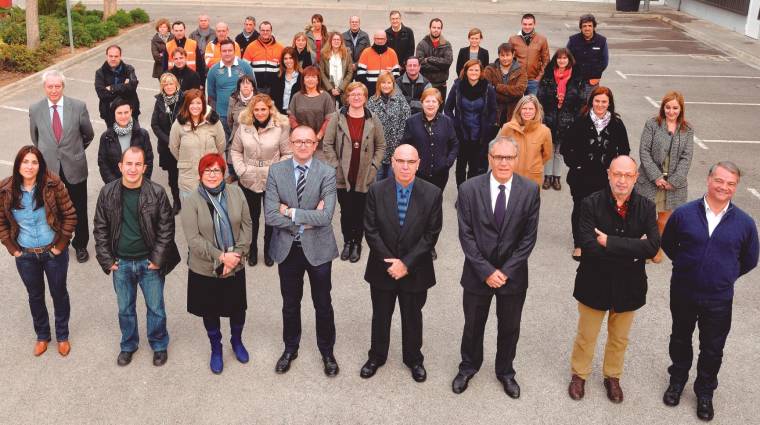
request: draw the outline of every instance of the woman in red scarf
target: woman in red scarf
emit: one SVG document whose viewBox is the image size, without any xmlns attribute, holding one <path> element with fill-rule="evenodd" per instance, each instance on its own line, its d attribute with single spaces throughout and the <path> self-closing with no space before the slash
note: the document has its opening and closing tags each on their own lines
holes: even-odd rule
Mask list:
<svg viewBox="0 0 760 425">
<path fill-rule="evenodd" d="M 578 115 L 585 100 L 582 96 L 582 81 L 579 74 L 572 71 L 575 61 L 571 52 L 565 48 L 558 48 L 546 68 L 538 90 L 538 98 L 544 111 L 544 124 L 552 131 L 553 154 L 544 167 L 544 179 L 542 188 L 546 190 L 550 188 L 561 191 L 561 185 L 560 181 L 562 164 L 562 158 L 560 154 L 560 146 L 567 130 L 571 126 Z"/>
</svg>

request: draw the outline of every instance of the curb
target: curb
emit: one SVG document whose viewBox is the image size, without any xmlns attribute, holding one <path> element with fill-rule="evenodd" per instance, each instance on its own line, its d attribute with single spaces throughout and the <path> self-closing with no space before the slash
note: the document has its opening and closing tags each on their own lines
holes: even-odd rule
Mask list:
<svg viewBox="0 0 760 425">
<path fill-rule="evenodd" d="M 97 45 L 83 52 L 78 53 L 60 62 L 54 64 L 42 70 L 27 76 L 17 81 L 2 87 L 2 95 L 0 95 L 0 101 L 4 100 L 25 88 L 37 82 L 44 72 L 53 69 L 63 71 L 87 59 L 103 53 L 104 44 L 116 44 L 136 32 L 143 29 L 153 24 L 149 22 L 134 27 L 120 35 L 112 38 L 103 40 Z"/>
</svg>

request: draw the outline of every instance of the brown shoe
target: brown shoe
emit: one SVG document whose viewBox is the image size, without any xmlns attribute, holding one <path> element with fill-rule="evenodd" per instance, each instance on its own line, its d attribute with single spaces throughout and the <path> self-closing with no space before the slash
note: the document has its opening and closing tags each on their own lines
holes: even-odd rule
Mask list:
<svg viewBox="0 0 760 425">
<path fill-rule="evenodd" d="M 621 403 L 624 398 L 623 392 L 618 378 L 604 378 L 604 385 L 607 391 L 607 395 L 608 399 L 614 403 Z"/>
<path fill-rule="evenodd" d="M 571 399 L 576 400 L 580 400 L 584 397 L 585 393 L 585 380 L 581 378 L 577 375 L 573 373 L 568 389 L 568 393 Z"/>
<path fill-rule="evenodd" d="M 551 188 L 551 181 L 552 181 L 550 176 L 545 176 L 544 179 L 542 186 L 542 187 L 543 190 L 547 190 Z"/>
<path fill-rule="evenodd" d="M 40 340 L 38 340 L 35 345 L 34 350 L 33 352 L 34 356 L 39 356 L 46 352 L 48 345 L 48 341 Z"/>
<path fill-rule="evenodd" d="M 553 176 L 552 181 L 552 188 L 555 190 L 560 191 L 562 187 L 561 185 L 560 178 L 559 176 Z"/>
<path fill-rule="evenodd" d="M 659 249 L 656 255 L 652 258 L 652 262 L 656 264 L 659 264 L 662 260 L 663 255 L 664 253 L 662 249 Z"/>
<path fill-rule="evenodd" d="M 68 355 L 70 353 L 71 347 L 69 342 L 68 340 L 66 341 L 62 341 L 58 342 L 58 351 L 60 355 L 64 357 Z"/>
</svg>

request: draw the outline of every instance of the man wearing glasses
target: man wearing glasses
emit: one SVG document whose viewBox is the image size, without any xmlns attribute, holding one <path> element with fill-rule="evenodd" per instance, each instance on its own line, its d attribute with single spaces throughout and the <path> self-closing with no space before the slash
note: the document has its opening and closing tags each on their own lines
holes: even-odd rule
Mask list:
<svg viewBox="0 0 760 425">
<path fill-rule="evenodd" d="M 425 305 L 428 289 L 436 284 L 432 253 L 442 227 L 442 192 L 433 184 L 415 177 L 419 164 L 419 157 L 416 149 L 410 145 L 404 144 L 396 148 L 392 157 L 393 179 L 385 179 L 369 187 L 364 217 L 365 234 L 370 251 L 364 279 L 369 283 L 372 306 L 371 346 L 368 359 L 360 371 L 360 376 L 365 379 L 373 376 L 386 360 L 389 347 L 391 323 L 397 297 L 401 316 L 403 362 L 410 369 L 412 377 L 416 382 L 425 382 L 427 374 L 423 365 L 422 344 L 422 309 Z"/>
<path fill-rule="evenodd" d="M 499 136 L 488 145 L 488 158 L 491 172 L 469 179 L 459 187 L 457 206 L 460 242 L 465 259 L 460 283 L 463 287 L 464 328 L 461 345 L 461 360 L 458 373 L 452 383 L 452 392 L 459 394 L 466 390 L 470 379 L 477 373 L 483 363 L 483 338 L 492 298 L 496 296 L 497 328 L 497 349 L 494 372 L 509 397 L 517 399 L 520 395 L 520 388 L 515 378 L 513 363 L 520 331 L 521 315 L 528 285 L 528 258 L 536 242 L 540 200 L 538 184 L 513 173 L 519 152 L 516 142 L 511 138 Z"/>
<path fill-rule="evenodd" d="M 568 389 L 569 396 L 575 400 L 583 399 L 585 382 L 590 375 L 597 338 L 603 319 L 607 316 L 608 335 L 603 364 L 604 385 L 610 402 L 620 403 L 624 398 L 620 383 L 629 333 L 634 316 L 634 312 L 646 303 L 647 281 L 645 262 L 657 253 L 660 243 L 654 202 L 632 191 L 638 176 L 636 162 L 628 156 L 622 154 L 612 161 L 608 170 L 609 187 L 589 195 L 582 201 L 579 222 L 580 246 L 583 252 L 577 272 L 573 294 L 578 303 L 579 314 L 577 332 L 571 356 L 571 379 Z"/>
<path fill-rule="evenodd" d="M 308 273 L 316 319 L 316 334 L 317 344 L 323 360 L 325 374 L 330 377 L 338 376 L 339 368 L 333 353 L 335 338 L 334 314 L 331 302 L 331 263 L 339 255 L 331 223 L 337 199 L 336 190 L 335 169 L 313 157 L 317 144 L 316 134 L 309 126 L 299 126 L 291 132 L 290 139 L 293 155 L 292 161 L 282 161 L 270 166 L 267 182 L 265 201 L 265 223 L 273 228 L 270 255 L 278 265 L 281 292 L 283 299 L 283 337 L 285 348 L 275 367 L 276 373 L 282 374 L 288 371 L 292 362 L 297 358 L 301 334 L 301 320 L 300 309 L 303 293 L 304 273 Z"/>
</svg>

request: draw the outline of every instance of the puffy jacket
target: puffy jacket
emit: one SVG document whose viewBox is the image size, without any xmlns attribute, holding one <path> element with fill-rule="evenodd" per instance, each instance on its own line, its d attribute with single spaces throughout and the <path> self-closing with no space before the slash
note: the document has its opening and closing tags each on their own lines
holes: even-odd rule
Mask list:
<svg viewBox="0 0 760 425">
<path fill-rule="evenodd" d="M 552 138 L 550 129 L 536 120 L 528 121 L 525 126 L 521 126 L 517 121 L 513 119 L 504 125 L 498 135 L 512 137 L 517 142 L 519 154 L 514 168 L 514 172 L 539 184 L 543 183 L 543 172 L 544 164 L 552 157 Z"/>
<path fill-rule="evenodd" d="M 214 111 L 209 109 L 204 120 L 193 130 L 188 122 L 184 121 L 180 115 L 172 126 L 170 133 L 170 140 L 169 147 L 172 154 L 178 161 L 177 167 L 179 171 L 179 187 L 181 191 L 191 192 L 197 187 L 199 179 L 197 167 L 201 158 L 208 153 L 218 153 L 224 156 L 226 144 L 226 139 L 223 127 L 218 114 Z"/>
<path fill-rule="evenodd" d="M 422 93 L 425 89 L 433 87 L 430 83 L 422 74 L 418 74 L 418 78 L 413 82 L 411 82 L 407 74 L 405 74 L 395 79 L 396 85 L 400 91 L 401 91 L 410 107 L 412 115 L 422 111 L 421 98 Z"/>
<path fill-rule="evenodd" d="M 143 240 L 146 246 L 151 252 L 148 257 L 149 261 L 160 268 L 160 274 L 164 276 L 171 272 L 181 259 L 175 241 L 175 227 L 171 204 L 162 186 L 147 179 L 143 179 L 140 191 L 138 205 L 138 219 Z M 98 197 L 93 225 L 93 234 L 95 241 L 96 257 L 101 267 L 106 274 L 111 273 L 111 268 L 116 261 L 116 253 L 121 232 L 123 210 L 122 205 L 122 182 L 118 180 L 107 184 L 102 188 Z"/>
<path fill-rule="evenodd" d="M 378 118 L 382 126 L 386 145 L 384 158 L 382 162 L 385 164 L 390 164 L 390 159 L 402 138 L 406 120 L 411 116 L 410 107 L 401 93 L 396 89 L 386 103 L 378 96 L 372 96 L 365 106 Z"/>
<path fill-rule="evenodd" d="M 341 189 L 348 189 L 347 176 L 350 166 L 352 151 L 352 144 L 346 116 L 349 108 L 344 107 L 339 111 L 334 112 L 330 118 L 323 140 L 325 162 L 336 168 L 336 188 Z M 382 126 L 379 120 L 365 107 L 364 112 L 365 122 L 363 132 L 359 166 L 355 191 L 366 193 L 370 184 L 374 182 L 378 170 L 385 154 L 385 140 Z"/>
<path fill-rule="evenodd" d="M 270 120 L 263 129 L 257 130 L 254 124 L 254 117 L 245 109 L 239 116 L 239 125 L 233 135 L 230 150 L 230 157 L 242 187 L 258 193 L 264 192 L 270 165 L 292 157 L 292 149 L 289 141 L 290 127 L 288 117 L 280 114 L 275 110 L 270 112 Z"/>
<path fill-rule="evenodd" d="M 439 42 L 438 47 L 433 47 L 432 40 L 428 34 L 418 43 L 417 47 L 416 56 L 420 57 L 421 73 L 434 85 L 438 85 L 445 84 L 449 77 L 449 70 L 453 62 L 453 52 L 451 44 L 442 36 L 439 37 Z"/>
<path fill-rule="evenodd" d="M 507 82 L 505 83 L 503 79 L 503 73 L 498 58 L 495 62 L 487 66 L 484 71 L 484 78 L 488 80 L 494 88 L 496 93 L 498 120 L 499 126 L 510 120 L 517 102 L 522 98 L 527 87 L 527 74 L 515 58 L 508 72 Z"/>
<path fill-rule="evenodd" d="M 480 144 L 488 144 L 494 137 L 498 131 L 496 99 L 496 94 L 493 86 L 489 84 L 486 90 L 485 103 L 484 109 L 480 115 Z M 462 120 L 463 113 L 461 103 L 461 93 L 459 87 L 462 80 L 456 79 L 446 101 L 444 108 L 445 114 L 452 118 L 460 145 L 465 142 Z"/>
<path fill-rule="evenodd" d="M 245 50 L 243 58 L 249 61 L 254 73 L 256 80 L 257 90 L 263 93 L 270 94 L 272 86 L 276 84 L 278 79 L 279 65 L 282 52 L 284 47 L 272 37 L 269 43 L 264 43 L 260 38 L 252 42 Z"/>
<path fill-rule="evenodd" d="M 580 77 L 585 80 L 601 78 L 604 71 L 607 67 L 609 58 L 607 42 L 605 37 L 597 33 L 594 34 L 591 40 L 586 41 L 581 32 L 570 36 L 566 47 L 571 51 L 576 61 L 575 66 L 580 72 Z"/>
<path fill-rule="evenodd" d="M 453 120 L 449 117 L 441 113 L 437 114 L 432 123 L 432 135 L 427 130 L 424 123 L 426 119 L 424 112 L 413 114 L 406 122 L 401 144 L 409 144 L 415 147 L 419 154 L 420 163 L 416 174 L 424 179 L 429 178 L 445 169 L 450 168 L 456 159 L 459 151 L 459 142 L 457 138 Z"/>
<path fill-rule="evenodd" d="M 396 52 L 399 62 L 401 70 L 403 71 L 406 59 L 415 54 L 415 37 L 412 29 L 402 24 L 397 36 L 395 36 L 392 27 L 388 27 L 385 31 L 387 38 L 386 44 Z"/>
<path fill-rule="evenodd" d="M 544 70 L 550 59 L 548 41 L 545 36 L 534 32 L 530 44 L 526 44 L 524 38 L 519 34 L 511 36 L 508 41 L 515 48 L 515 56 L 522 67 L 526 70 L 528 79 L 533 80 L 540 80 L 544 74 Z"/>
<path fill-rule="evenodd" d="M 544 124 L 551 129 L 554 145 L 560 144 L 566 132 L 573 123 L 580 113 L 580 110 L 584 103 L 582 87 L 583 87 L 583 81 L 575 70 L 568 81 L 566 87 L 565 97 L 561 109 L 558 109 L 557 90 L 557 82 L 554 75 L 554 66 L 551 62 L 546 69 L 544 75 L 539 84 L 538 92 L 537 96 L 542 106 L 544 113 Z"/>
<path fill-rule="evenodd" d="M 48 172 L 46 185 L 43 190 L 43 197 L 47 223 L 55 234 L 53 244 L 56 249 L 62 251 L 66 249 L 71 238 L 77 222 L 76 212 L 65 185 L 57 175 Z M 20 231 L 19 227 L 12 213 L 12 177 L 8 177 L 0 182 L 0 241 L 7 249 L 10 254 L 20 251 L 21 247 L 16 242 Z"/>
<path fill-rule="evenodd" d="M 114 115 L 110 108 L 111 102 L 117 98 L 122 98 L 128 101 L 131 105 L 133 118 L 137 121 L 140 111 L 140 102 L 136 91 L 139 83 L 133 66 L 127 64 L 122 61 L 119 66 L 112 70 L 106 61 L 96 72 L 94 84 L 99 101 L 99 109 L 100 117 L 106 122 L 109 127 L 114 123 Z"/>
<path fill-rule="evenodd" d="M 181 91 L 179 97 L 173 106 L 167 108 L 161 94 L 155 96 L 156 99 L 151 120 L 151 127 L 157 139 L 156 148 L 159 155 L 159 163 L 160 167 L 168 170 L 177 166 L 176 158 L 172 155 L 169 149 L 169 143 L 171 127 L 176 119 L 184 99 L 184 95 Z"/>
<path fill-rule="evenodd" d="M 121 160 L 123 152 L 118 137 L 113 128 L 110 128 L 101 135 L 98 153 L 98 164 L 101 177 L 106 184 L 121 178 L 122 174 L 119 169 L 118 164 Z M 145 164 L 147 168 L 144 174 L 145 177 L 150 178 L 152 174 L 153 166 L 153 150 L 148 131 L 140 127 L 138 121 L 134 120 L 133 125 L 130 142 L 130 147 L 134 146 L 142 149 L 145 153 Z"/>
</svg>

